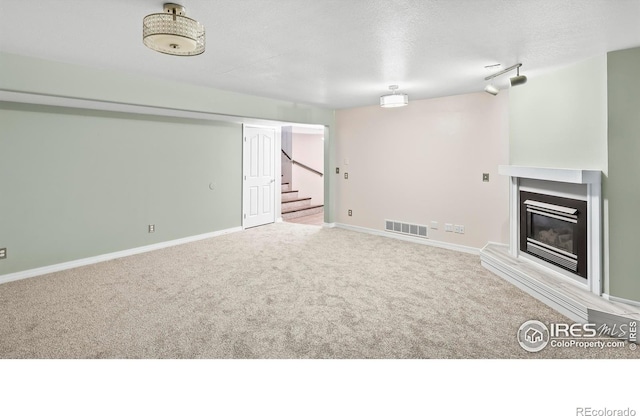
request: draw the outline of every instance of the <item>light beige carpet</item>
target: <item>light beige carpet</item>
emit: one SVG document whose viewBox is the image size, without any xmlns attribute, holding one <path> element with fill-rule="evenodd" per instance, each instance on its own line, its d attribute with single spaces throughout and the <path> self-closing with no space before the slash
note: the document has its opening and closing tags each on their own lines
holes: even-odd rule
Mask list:
<svg viewBox="0 0 640 416">
<path fill-rule="evenodd" d="M 180 246 L 43 276 L 0 285 L 0 357 L 5 358 L 526 358 L 554 357 L 569 358 L 638 358 L 630 349 L 608 350 L 547 349 L 533 355 L 521 349 L 515 337 L 519 325 L 532 318 L 545 322 L 568 322 L 566 318 L 481 267 L 478 256 L 349 231 L 294 224 L 280 223 Z"/>
</svg>

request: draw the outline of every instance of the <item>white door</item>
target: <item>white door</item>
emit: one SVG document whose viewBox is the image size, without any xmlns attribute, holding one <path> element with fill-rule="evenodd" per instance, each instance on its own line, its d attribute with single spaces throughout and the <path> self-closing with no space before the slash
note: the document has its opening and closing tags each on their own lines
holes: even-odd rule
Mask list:
<svg viewBox="0 0 640 416">
<path fill-rule="evenodd" d="M 243 177 L 244 181 L 243 188 L 243 227 L 248 228 L 275 222 L 275 161 L 276 133 L 275 129 L 243 126 L 244 139 L 243 148 Z"/>
</svg>

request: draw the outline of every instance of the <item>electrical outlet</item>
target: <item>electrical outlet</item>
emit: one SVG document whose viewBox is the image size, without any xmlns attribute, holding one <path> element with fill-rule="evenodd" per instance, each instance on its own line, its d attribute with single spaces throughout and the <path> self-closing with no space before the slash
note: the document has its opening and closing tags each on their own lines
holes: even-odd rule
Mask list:
<svg viewBox="0 0 640 416">
<path fill-rule="evenodd" d="M 0 248 L 0 259 L 6 259 L 7 257 L 7 249 L 5 248 Z"/>
<path fill-rule="evenodd" d="M 346 171 L 344 174 L 344 179 L 348 179 L 348 174 Z"/>
<path fill-rule="evenodd" d="M 350 208 L 348 211 L 348 216 L 352 216 L 352 211 Z"/>
<path fill-rule="evenodd" d="M 336 174 L 339 174 L 340 172 L 340 171 L 339 167 L 336 167 Z"/>
<path fill-rule="evenodd" d="M 461 232 L 460 229 L 461 226 L 459 225 L 454 225 L 454 233 L 459 233 Z"/>
<path fill-rule="evenodd" d="M 483 182 L 489 182 L 489 173 L 484 173 L 483 172 L 482 177 Z"/>
<path fill-rule="evenodd" d="M 154 224 L 150 224 L 148 227 L 148 232 L 150 233 L 154 233 L 155 231 L 155 226 Z"/>
<path fill-rule="evenodd" d="M 430 225 L 431 229 L 437 230 L 439 225 L 437 221 L 431 221 Z"/>
<path fill-rule="evenodd" d="M 465 232 L 465 226 L 463 225 L 458 226 L 460 227 L 460 234 L 464 234 Z"/>
<path fill-rule="evenodd" d="M 445 232 L 451 232 L 455 231 L 453 229 L 453 224 L 449 223 L 445 223 Z"/>
</svg>

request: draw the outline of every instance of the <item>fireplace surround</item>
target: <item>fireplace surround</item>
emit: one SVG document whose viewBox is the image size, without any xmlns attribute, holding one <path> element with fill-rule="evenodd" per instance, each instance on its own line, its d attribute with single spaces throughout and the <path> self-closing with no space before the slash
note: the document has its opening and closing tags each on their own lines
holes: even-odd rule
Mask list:
<svg viewBox="0 0 640 416">
<path fill-rule="evenodd" d="M 549 269 L 551 275 L 557 275 L 559 279 L 567 278 L 584 286 L 591 292 L 597 295 L 602 295 L 602 251 L 602 226 L 601 171 L 593 170 L 534 167 L 510 165 L 503 165 L 498 167 L 500 175 L 510 176 L 510 231 L 509 254 L 515 258 L 529 260 Z M 538 231 L 548 231 L 542 238 L 553 239 L 555 245 L 544 241 L 533 244 L 533 250 L 527 249 L 527 225 L 522 225 L 522 210 L 527 215 L 527 209 L 533 210 L 533 226 Z M 572 240 L 571 250 L 567 250 L 567 222 L 554 224 L 559 227 L 554 231 L 547 226 L 554 223 L 551 219 L 559 219 L 552 217 L 541 219 L 540 212 L 548 213 L 565 219 L 577 214 L 582 224 L 579 228 L 568 227 L 575 232 L 578 240 Z M 555 239 L 554 233 L 561 234 L 565 237 Z M 558 261 L 550 263 L 548 257 L 552 257 Z M 532 196 L 526 193 L 541 194 L 544 196 Z M 535 203 L 529 205 L 523 204 L 528 200 Z M 577 264 L 568 260 L 578 260 Z"/>
</svg>

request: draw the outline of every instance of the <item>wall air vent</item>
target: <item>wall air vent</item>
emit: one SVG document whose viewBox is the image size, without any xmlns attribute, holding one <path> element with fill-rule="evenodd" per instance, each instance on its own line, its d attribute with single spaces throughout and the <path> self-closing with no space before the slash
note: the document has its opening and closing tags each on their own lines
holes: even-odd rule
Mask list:
<svg viewBox="0 0 640 416">
<path fill-rule="evenodd" d="M 426 225 L 422 225 L 406 223 L 398 221 L 389 220 L 385 220 L 385 231 L 392 232 L 424 238 L 428 238 L 427 232 L 428 228 Z"/>
</svg>

